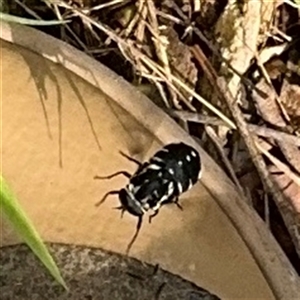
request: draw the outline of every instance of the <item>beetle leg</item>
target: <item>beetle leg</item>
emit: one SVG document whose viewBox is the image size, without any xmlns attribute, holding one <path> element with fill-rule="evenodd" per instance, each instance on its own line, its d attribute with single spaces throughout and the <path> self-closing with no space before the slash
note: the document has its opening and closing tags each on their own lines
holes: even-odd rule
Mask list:
<svg viewBox="0 0 300 300">
<path fill-rule="evenodd" d="M 129 172 L 125 171 L 119 171 L 117 172 L 107 176 L 97 176 L 99 175 L 94 176 L 94 179 L 110 179 L 119 175 L 122 175 L 128 178 L 131 178 L 132 176 Z"/>
<path fill-rule="evenodd" d="M 140 168 L 142 165 L 142 163 L 137 160 L 133 158 L 121 151 L 119 151 L 121 155 L 128 159 L 128 160 L 133 162 L 136 163 Z"/>
<path fill-rule="evenodd" d="M 181 210 L 183 210 L 183 207 L 179 204 L 178 200 L 179 202 L 179 197 L 176 197 L 174 201 L 175 205 Z"/>
<path fill-rule="evenodd" d="M 110 191 L 105 194 L 101 200 L 96 203 L 95 204 L 96 207 L 100 206 L 106 199 L 109 195 L 114 195 L 119 194 L 119 190 L 112 190 L 114 191 Z"/>
<path fill-rule="evenodd" d="M 126 254 L 127 256 L 129 253 L 129 252 L 137 237 L 141 228 L 143 219 L 143 216 L 138 216 L 138 222 L 136 227 L 136 231 L 133 237 L 127 247 Z"/>
<path fill-rule="evenodd" d="M 125 211 L 125 210 L 123 206 L 121 205 L 122 206 L 114 207 L 114 209 L 121 210 L 121 217 L 122 219 Z"/>
<path fill-rule="evenodd" d="M 153 214 L 149 216 L 149 222 L 150 224 L 152 220 L 156 215 L 157 217 L 157 215 L 159 212 L 158 208 L 157 210 L 155 210 Z"/>
</svg>

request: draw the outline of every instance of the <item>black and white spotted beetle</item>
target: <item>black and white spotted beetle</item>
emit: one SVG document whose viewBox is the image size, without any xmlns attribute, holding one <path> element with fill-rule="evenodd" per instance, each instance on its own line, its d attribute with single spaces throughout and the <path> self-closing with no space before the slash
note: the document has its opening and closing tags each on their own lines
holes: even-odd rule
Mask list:
<svg viewBox="0 0 300 300">
<path fill-rule="evenodd" d="M 94 179 L 110 179 L 119 175 L 123 175 L 130 179 L 126 187 L 119 190 L 114 190 L 106 193 L 100 201 L 95 206 L 101 205 L 109 195 L 117 194 L 122 205 L 116 208 L 122 210 L 122 214 L 126 211 L 133 215 L 138 217 L 138 221 L 135 233 L 127 248 L 127 253 L 129 253 L 130 249 L 137 237 L 142 224 L 143 216 L 148 210 L 152 210 L 153 214 L 149 216 L 149 221 L 158 214 L 160 207 L 165 204 L 174 203 L 181 209 L 183 209 L 178 202 L 179 195 L 191 188 L 200 178 L 201 172 L 201 163 L 199 154 L 194 148 L 181 142 L 169 144 L 165 146 L 154 155 L 148 162 L 142 163 L 121 152 L 121 154 L 131 161 L 135 162 L 138 166 L 137 171 L 132 175 L 126 171 L 120 171 L 105 177 L 101 176 L 95 176 Z"/>
</svg>

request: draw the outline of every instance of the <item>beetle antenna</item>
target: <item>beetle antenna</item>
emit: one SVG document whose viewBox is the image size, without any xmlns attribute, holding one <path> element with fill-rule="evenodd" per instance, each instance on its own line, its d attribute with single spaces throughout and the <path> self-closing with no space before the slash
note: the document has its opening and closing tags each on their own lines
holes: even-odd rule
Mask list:
<svg viewBox="0 0 300 300">
<path fill-rule="evenodd" d="M 130 242 L 127 247 L 126 254 L 127 256 L 129 253 L 129 252 L 135 241 L 138 236 L 140 230 L 142 225 L 143 218 L 142 216 L 138 216 L 138 222 L 136 227 L 136 231 Z"/>
<path fill-rule="evenodd" d="M 107 197 L 111 195 L 115 195 L 119 194 L 120 191 L 118 190 L 112 190 L 114 191 L 110 191 L 105 194 L 101 200 L 96 203 L 95 204 L 96 207 L 98 207 L 103 203 L 104 203 Z"/>
</svg>

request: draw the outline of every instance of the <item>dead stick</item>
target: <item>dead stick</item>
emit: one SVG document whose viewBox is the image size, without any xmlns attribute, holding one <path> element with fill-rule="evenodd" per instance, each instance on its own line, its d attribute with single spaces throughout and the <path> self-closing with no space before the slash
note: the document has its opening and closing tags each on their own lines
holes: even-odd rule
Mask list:
<svg viewBox="0 0 300 300">
<path fill-rule="evenodd" d="M 247 123 L 248 129 L 258 135 L 268 138 L 272 138 L 276 140 L 286 142 L 300 147 L 300 137 L 296 136 L 274 129 L 262 126 Z M 212 116 L 208 116 L 197 113 L 185 111 L 170 110 L 166 111 L 174 117 L 178 117 L 186 121 L 188 121 L 205 124 L 209 125 L 224 126 L 229 126 L 225 122 L 218 118 Z"/>
</svg>

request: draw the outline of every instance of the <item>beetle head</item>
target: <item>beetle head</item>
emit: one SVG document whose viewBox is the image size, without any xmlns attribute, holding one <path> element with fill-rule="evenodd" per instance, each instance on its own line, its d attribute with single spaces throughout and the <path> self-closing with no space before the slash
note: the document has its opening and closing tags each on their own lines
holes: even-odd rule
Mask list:
<svg viewBox="0 0 300 300">
<path fill-rule="evenodd" d="M 125 189 L 124 188 L 119 191 L 119 198 L 121 203 L 124 210 L 126 210 L 131 214 L 135 216 L 141 216 L 145 213 L 144 212 L 141 205 L 134 197 L 134 196 Z"/>
</svg>

